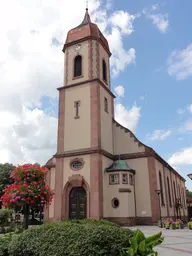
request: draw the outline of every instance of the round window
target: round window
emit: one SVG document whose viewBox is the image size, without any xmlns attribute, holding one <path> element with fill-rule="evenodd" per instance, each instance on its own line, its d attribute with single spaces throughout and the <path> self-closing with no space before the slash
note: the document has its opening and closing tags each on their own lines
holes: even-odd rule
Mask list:
<svg viewBox="0 0 192 256">
<path fill-rule="evenodd" d="M 83 167 L 83 163 L 81 161 L 77 160 L 73 161 L 71 164 L 71 168 L 74 170 L 78 170 L 82 168 Z"/>
<path fill-rule="evenodd" d="M 113 208 L 117 208 L 119 205 L 119 200 L 117 198 L 113 198 L 112 200 L 112 204 Z"/>
</svg>

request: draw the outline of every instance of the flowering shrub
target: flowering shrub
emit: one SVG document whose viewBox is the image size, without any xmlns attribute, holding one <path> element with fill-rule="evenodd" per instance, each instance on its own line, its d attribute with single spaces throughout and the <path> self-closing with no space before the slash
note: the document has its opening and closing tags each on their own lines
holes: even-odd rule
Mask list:
<svg viewBox="0 0 192 256">
<path fill-rule="evenodd" d="M 176 225 L 177 228 L 182 228 L 183 226 L 183 224 L 182 220 L 178 219 L 175 220 L 171 218 L 166 218 L 168 219 L 163 219 L 162 221 L 164 225 L 164 228 L 165 226 L 167 230 L 168 229 L 172 226 Z"/>
<path fill-rule="evenodd" d="M 23 209 L 28 216 L 29 208 L 33 209 L 38 207 L 42 204 L 48 206 L 52 203 L 53 193 L 50 188 L 47 184 L 46 181 L 47 169 L 38 165 L 26 164 L 25 165 L 21 165 L 17 167 L 13 170 L 10 177 L 14 180 L 13 184 L 8 186 L 4 191 L 4 195 L 2 197 L 2 201 L 3 207 L 7 208 L 20 210 Z"/>
</svg>

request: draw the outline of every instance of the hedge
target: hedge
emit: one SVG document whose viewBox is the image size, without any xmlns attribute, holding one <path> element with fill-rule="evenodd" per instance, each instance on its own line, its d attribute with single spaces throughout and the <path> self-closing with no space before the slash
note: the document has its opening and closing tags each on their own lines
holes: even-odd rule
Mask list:
<svg viewBox="0 0 192 256">
<path fill-rule="evenodd" d="M 85 220 L 81 221 L 68 221 L 61 223 L 55 223 L 44 225 L 40 227 L 30 229 L 25 231 L 19 235 L 15 236 L 12 240 L 9 246 L 9 256 L 75 256 L 98 256 L 96 255 L 105 256 L 119 256 L 122 248 L 129 246 L 129 238 L 133 236 L 133 232 L 127 229 L 123 229 L 109 222 L 103 221 L 94 221 Z"/>
<path fill-rule="evenodd" d="M 9 245 L 11 241 L 14 234 L 12 233 L 8 233 L 10 234 L 7 234 L 0 236 L 0 256 L 9 256 L 8 251 Z"/>
</svg>

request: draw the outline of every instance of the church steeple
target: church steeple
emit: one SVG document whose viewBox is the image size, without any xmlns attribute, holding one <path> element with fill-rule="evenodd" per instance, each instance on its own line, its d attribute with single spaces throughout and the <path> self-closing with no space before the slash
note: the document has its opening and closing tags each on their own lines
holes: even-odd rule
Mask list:
<svg viewBox="0 0 192 256">
<path fill-rule="evenodd" d="M 63 52 L 65 52 L 66 48 L 67 47 L 74 44 L 90 39 L 96 40 L 100 42 L 108 53 L 110 58 L 111 54 L 107 40 L 99 29 L 97 25 L 92 22 L 88 11 L 88 8 L 86 8 L 86 10 L 83 21 L 76 27 L 72 29 L 68 32 L 64 47 L 63 48 Z"/>
</svg>

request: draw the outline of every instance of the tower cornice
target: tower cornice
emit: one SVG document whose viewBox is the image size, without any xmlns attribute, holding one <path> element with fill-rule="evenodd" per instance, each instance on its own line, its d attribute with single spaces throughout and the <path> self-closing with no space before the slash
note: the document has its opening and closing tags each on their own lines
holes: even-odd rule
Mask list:
<svg viewBox="0 0 192 256">
<path fill-rule="evenodd" d="M 61 50 L 65 53 L 66 48 L 77 44 L 88 40 L 95 40 L 99 42 L 107 52 L 109 54 L 109 58 L 112 54 L 109 49 L 110 48 L 106 46 L 106 45 L 101 38 L 99 38 L 95 36 L 89 36 L 79 39 L 73 41 L 68 43 L 65 43 L 63 49 Z"/>
<path fill-rule="evenodd" d="M 100 79 L 96 78 L 94 79 L 90 79 L 92 80 L 88 79 L 88 80 L 76 83 L 67 85 L 67 86 L 58 87 L 57 89 L 58 91 L 65 90 L 69 88 L 78 86 L 84 84 L 91 83 L 97 81 L 95 82 L 99 82 L 100 85 L 114 98 L 116 98 L 116 96 L 112 93 L 108 87 L 106 87 L 106 86 Z"/>
</svg>

